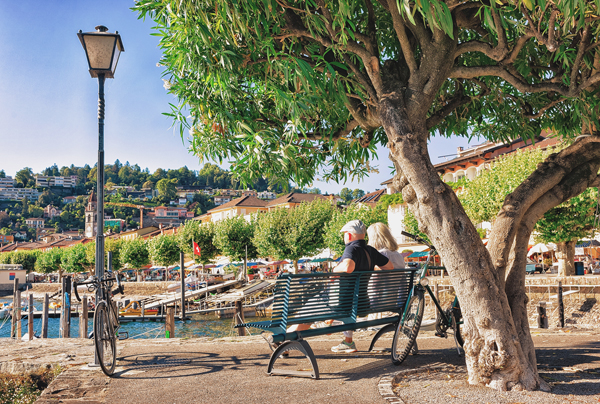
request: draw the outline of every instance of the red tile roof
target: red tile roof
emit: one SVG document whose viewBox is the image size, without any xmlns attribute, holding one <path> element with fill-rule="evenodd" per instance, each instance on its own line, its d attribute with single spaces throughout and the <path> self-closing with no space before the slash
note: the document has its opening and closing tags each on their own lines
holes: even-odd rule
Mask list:
<svg viewBox="0 0 600 404">
<path fill-rule="evenodd" d="M 318 194 L 291 193 L 285 195 L 275 199 L 267 202 L 267 207 L 273 207 L 284 204 L 289 203 L 294 203 L 298 204 L 304 202 L 311 202 L 317 199 L 326 200 L 330 199 L 326 196 Z"/>
<path fill-rule="evenodd" d="M 231 201 L 210 210 L 208 212 L 218 211 L 224 208 L 230 208 L 238 206 L 247 207 L 267 207 L 267 202 L 250 195 L 246 196 L 232 200 Z"/>
</svg>

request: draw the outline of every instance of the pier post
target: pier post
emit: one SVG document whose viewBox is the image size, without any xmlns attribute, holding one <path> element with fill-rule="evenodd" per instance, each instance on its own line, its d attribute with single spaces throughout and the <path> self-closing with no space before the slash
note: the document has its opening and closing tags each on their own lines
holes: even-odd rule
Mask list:
<svg viewBox="0 0 600 404">
<path fill-rule="evenodd" d="M 30 293 L 28 297 L 28 338 L 30 342 L 33 338 L 34 334 L 34 326 L 33 322 L 34 318 L 34 306 L 33 293 Z"/>
<path fill-rule="evenodd" d="M 184 252 L 180 250 L 180 267 L 181 289 L 181 312 L 180 310 L 181 317 L 181 321 L 185 321 L 185 311 L 186 313 L 185 306 L 185 279 L 184 258 Z"/>
<path fill-rule="evenodd" d="M 243 306 L 243 301 L 239 300 L 235 302 L 235 313 L 234 311 L 235 323 L 236 325 L 245 323 L 244 317 Z M 246 329 L 243 327 L 239 327 L 241 328 L 237 328 L 238 332 L 238 335 L 243 336 L 247 335 L 246 334 Z"/>
<path fill-rule="evenodd" d="M 560 280 L 558 283 L 558 289 L 557 293 L 558 301 L 558 306 L 559 326 L 560 328 L 564 328 L 565 321 L 564 320 L 564 311 L 563 296 L 563 292 L 562 283 Z"/>
<path fill-rule="evenodd" d="M 546 302 L 541 301 L 538 306 L 537 308 L 538 314 L 537 318 L 538 328 L 548 329 L 548 320 L 546 306 Z"/>
<path fill-rule="evenodd" d="M 145 303 L 143 300 L 141 303 L 141 312 L 142 322 L 146 321 L 145 320 Z"/>
<path fill-rule="evenodd" d="M 82 309 L 80 313 L 79 322 L 79 337 L 82 338 L 87 338 L 88 332 L 88 313 L 87 296 L 84 295 L 82 298 Z"/>
<path fill-rule="evenodd" d="M 16 331 L 16 326 L 17 322 L 16 317 L 16 307 L 17 293 L 19 285 L 19 282 L 18 277 L 15 276 L 14 280 L 13 293 L 13 307 L 11 313 L 11 337 L 12 339 L 15 335 Z"/>
<path fill-rule="evenodd" d="M 42 313 L 42 317 L 41 322 L 42 320 L 41 338 L 47 338 L 48 336 L 48 321 L 49 301 L 49 297 L 48 293 L 45 293 L 44 298 Z"/>
<path fill-rule="evenodd" d="M 70 338 L 70 331 L 71 317 L 70 319 L 71 311 L 71 276 L 64 276 L 62 279 L 62 301 L 61 310 L 60 333 L 60 338 Z"/>
<path fill-rule="evenodd" d="M 165 323 L 166 329 L 165 334 L 165 338 L 174 338 L 175 336 L 175 308 L 171 306 L 169 306 L 166 310 L 166 316 Z"/>
<path fill-rule="evenodd" d="M 13 306 L 16 307 L 15 313 L 17 314 L 15 316 L 17 321 L 16 326 L 16 337 L 17 341 L 20 341 L 22 336 L 21 308 L 21 291 L 17 289 L 16 294 L 16 301 L 13 302 Z"/>
</svg>

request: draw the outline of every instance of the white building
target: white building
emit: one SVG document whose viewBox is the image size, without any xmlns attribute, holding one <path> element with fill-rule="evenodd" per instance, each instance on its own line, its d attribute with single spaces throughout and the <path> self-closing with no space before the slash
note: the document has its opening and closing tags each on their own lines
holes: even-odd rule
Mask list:
<svg viewBox="0 0 600 404">
<path fill-rule="evenodd" d="M 0 178 L 0 188 L 13 188 L 14 186 L 14 180 L 11 176 L 7 176 L 4 178 Z"/>
</svg>

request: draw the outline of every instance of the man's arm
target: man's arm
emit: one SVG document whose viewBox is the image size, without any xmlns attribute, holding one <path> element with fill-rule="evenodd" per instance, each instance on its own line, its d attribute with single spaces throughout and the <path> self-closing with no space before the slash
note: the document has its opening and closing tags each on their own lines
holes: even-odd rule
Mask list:
<svg viewBox="0 0 600 404">
<path fill-rule="evenodd" d="M 354 271 L 355 267 L 355 263 L 352 259 L 347 258 L 343 260 L 333 269 L 333 272 L 338 272 L 351 273 Z"/>
<path fill-rule="evenodd" d="M 391 260 L 388 260 L 387 264 L 386 264 L 382 266 L 376 266 L 376 270 L 378 268 L 382 270 L 390 270 L 394 269 L 394 266 Z"/>
</svg>

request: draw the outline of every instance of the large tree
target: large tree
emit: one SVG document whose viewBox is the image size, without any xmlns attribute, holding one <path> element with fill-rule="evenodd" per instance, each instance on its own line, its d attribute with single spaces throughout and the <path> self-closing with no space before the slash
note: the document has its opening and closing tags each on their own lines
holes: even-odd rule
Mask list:
<svg viewBox="0 0 600 404">
<path fill-rule="evenodd" d="M 260 215 L 257 217 L 253 240 L 260 256 L 267 257 L 272 257 L 278 260 L 288 259 L 292 260 L 296 273 L 298 269 L 298 261 L 301 257 L 314 255 L 325 248 L 324 236 L 325 232 L 325 227 L 330 220 L 334 211 L 330 201 L 315 200 L 310 203 L 303 203 L 293 209 L 279 208 Z"/>
<path fill-rule="evenodd" d="M 325 179 L 341 180 L 370 172 L 376 144 L 387 145 L 397 173 L 393 181 L 424 231 L 441 253 L 464 310 L 465 351 L 470 383 L 485 384 L 497 389 L 535 389 L 541 385 L 527 319 L 524 272 L 528 239 L 535 223 L 548 210 L 582 192 L 596 181 L 600 160 L 600 139 L 596 136 L 600 55 L 598 45 L 600 1 L 497 0 L 336 0 L 255 0 L 199 2 L 172 0 L 138 0 L 136 7 L 141 16 L 150 15 L 157 23 L 170 92 L 181 100 L 171 113 L 182 129 L 190 128 L 192 150 L 198 155 L 216 159 L 231 159 L 233 174 L 247 181 L 262 175 L 281 177 L 305 186 L 320 172 Z M 452 189 L 443 183 L 428 157 L 427 144 L 430 135 L 479 135 L 494 141 L 535 137 L 543 129 L 551 129 L 554 134 L 569 138 L 582 133 L 594 135 L 576 141 L 560 153 L 551 156 L 507 197 L 498 213 L 486 249 Z"/>
</svg>

